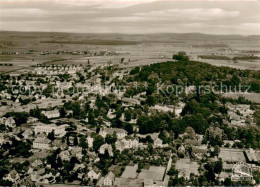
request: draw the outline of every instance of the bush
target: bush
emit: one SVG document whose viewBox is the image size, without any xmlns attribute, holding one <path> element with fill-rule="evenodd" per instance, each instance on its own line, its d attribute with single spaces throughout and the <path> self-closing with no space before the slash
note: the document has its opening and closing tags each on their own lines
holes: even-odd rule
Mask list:
<svg viewBox="0 0 260 187">
<path fill-rule="evenodd" d="M 17 126 L 19 126 L 24 123 L 26 123 L 29 116 L 29 114 L 25 112 L 10 112 L 6 113 L 5 117 L 13 117 L 15 121 Z"/>
</svg>

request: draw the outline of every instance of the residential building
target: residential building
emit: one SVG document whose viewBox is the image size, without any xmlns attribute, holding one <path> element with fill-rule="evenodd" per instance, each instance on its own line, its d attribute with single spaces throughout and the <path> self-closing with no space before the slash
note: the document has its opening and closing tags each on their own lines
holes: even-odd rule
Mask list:
<svg viewBox="0 0 260 187">
<path fill-rule="evenodd" d="M 150 108 L 163 112 L 174 112 L 174 106 L 170 105 L 164 105 L 158 104 L 153 107 Z"/>
<path fill-rule="evenodd" d="M 163 141 L 159 138 L 157 138 L 154 142 L 154 146 L 157 147 L 163 147 Z"/>
<path fill-rule="evenodd" d="M 27 123 L 33 123 L 38 121 L 38 119 L 33 117 L 29 117 L 27 120 Z"/>
<path fill-rule="evenodd" d="M 61 116 L 60 115 L 59 110 L 54 110 L 50 111 L 42 111 L 42 115 L 43 114 L 49 119 L 53 118 L 57 118 Z"/>
<path fill-rule="evenodd" d="M 101 175 L 101 173 L 96 169 L 98 168 L 94 168 L 90 170 L 87 174 L 88 179 L 92 180 L 90 181 L 97 180 Z"/>
<path fill-rule="evenodd" d="M 80 147 L 73 147 L 70 151 L 72 152 L 70 153 L 78 159 L 81 160 L 83 156 L 82 152 L 82 148 Z"/>
<path fill-rule="evenodd" d="M 214 139 L 218 136 L 221 141 L 222 139 L 222 137 L 224 133 L 223 134 L 223 130 L 218 127 L 215 127 L 211 126 L 207 129 L 206 134 L 206 136 L 211 138 L 215 138 Z"/>
<path fill-rule="evenodd" d="M 71 157 L 71 155 L 69 151 L 67 150 L 63 151 L 61 151 L 61 153 L 59 155 L 62 161 L 69 161 Z"/>
<path fill-rule="evenodd" d="M 124 150 L 125 149 L 138 148 L 139 144 L 139 142 L 137 138 L 127 138 L 129 139 L 117 140 L 115 144 L 117 150 L 121 151 L 120 152 Z"/>
<path fill-rule="evenodd" d="M 50 149 L 50 145 L 51 141 L 48 139 L 44 137 L 37 137 L 33 142 L 33 148 L 38 149 Z"/>
<path fill-rule="evenodd" d="M 47 134 L 53 131 L 54 131 L 55 136 L 57 136 L 61 137 L 66 134 L 66 133 L 65 129 L 69 126 L 67 125 L 62 125 L 58 126 L 54 124 L 45 124 L 47 125 L 43 124 L 45 125 L 36 126 L 34 130 L 35 132 L 35 134 L 41 133 L 45 133 Z"/>
<path fill-rule="evenodd" d="M 181 102 L 180 101 L 177 105 L 176 107 L 175 105 L 174 112 L 177 117 L 180 117 L 180 115 L 185 105 L 185 103 Z"/>
<path fill-rule="evenodd" d="M 107 149 L 109 156 L 113 156 L 112 146 L 106 143 L 107 144 L 102 145 L 99 150 L 100 155 L 101 154 L 105 154 L 105 152 Z"/>
<path fill-rule="evenodd" d="M 5 121 L 8 119 L 6 117 L 2 117 L 1 119 L 0 117 L 0 124 L 5 124 Z"/>
<path fill-rule="evenodd" d="M 103 184 L 105 186 L 112 186 L 114 184 L 115 176 L 112 172 L 110 172 L 104 177 Z"/>
<path fill-rule="evenodd" d="M 87 139 L 88 147 L 91 148 L 93 147 L 93 143 L 94 139 L 90 137 L 87 137 Z"/>
<path fill-rule="evenodd" d="M 15 128 L 16 126 L 15 120 L 11 117 L 7 118 L 7 120 L 5 122 L 5 126 L 12 128 Z"/>
<path fill-rule="evenodd" d="M 260 151 L 255 151 L 254 149 L 250 148 L 251 149 L 245 150 L 245 154 L 248 161 L 249 162 L 259 163 L 260 161 Z"/>
<path fill-rule="evenodd" d="M 116 134 L 118 139 L 122 139 L 125 138 L 126 134 L 127 136 L 127 131 L 123 129 L 115 128 L 103 128 L 105 129 L 101 129 L 99 133 L 99 135 L 101 135 L 104 139 L 109 133 L 109 135 L 113 135 L 114 131 Z"/>
<path fill-rule="evenodd" d="M 20 177 L 16 170 L 12 170 L 4 179 L 5 180 L 11 181 L 14 185 L 17 185 L 18 181 L 19 183 Z"/>
</svg>

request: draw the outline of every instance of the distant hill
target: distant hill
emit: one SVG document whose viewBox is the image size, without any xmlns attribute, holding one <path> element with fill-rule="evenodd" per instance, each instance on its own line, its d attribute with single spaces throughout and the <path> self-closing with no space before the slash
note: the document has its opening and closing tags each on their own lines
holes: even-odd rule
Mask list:
<svg viewBox="0 0 260 187">
<path fill-rule="evenodd" d="M 1 35 L 0 38 L 1 40 L 6 39 L 9 37 L 19 38 L 24 39 L 28 38 L 32 39 L 34 38 L 37 40 L 42 39 L 40 40 L 44 42 L 48 41 L 48 42 L 52 41 L 52 43 L 57 40 L 57 43 L 64 43 L 64 41 L 70 42 L 70 40 L 76 42 L 77 40 L 83 42 L 84 40 L 89 41 L 90 45 L 92 42 L 94 46 L 97 42 L 97 44 L 102 44 L 101 40 L 104 40 L 104 43 L 109 43 L 110 40 L 112 44 L 117 44 L 118 41 L 123 41 L 121 42 L 126 43 L 136 44 L 131 42 L 135 41 L 136 42 L 170 42 L 173 40 L 202 40 L 200 39 L 208 40 L 206 39 L 215 40 L 241 40 L 245 39 L 250 40 L 260 40 L 260 35 L 245 36 L 239 35 L 213 35 L 198 33 L 169 33 L 147 34 L 131 34 L 109 33 L 102 34 L 98 33 L 97 34 L 93 33 L 73 33 L 51 32 L 27 32 L 5 31 L 0 31 Z"/>
</svg>

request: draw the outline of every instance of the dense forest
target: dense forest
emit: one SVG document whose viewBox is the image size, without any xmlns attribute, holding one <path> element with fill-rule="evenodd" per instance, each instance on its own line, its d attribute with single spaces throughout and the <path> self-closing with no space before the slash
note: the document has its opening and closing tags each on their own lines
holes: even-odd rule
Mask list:
<svg viewBox="0 0 260 187">
<path fill-rule="evenodd" d="M 137 68 L 133 69 L 130 74 L 135 75 L 129 79 L 131 80 L 140 81 L 147 81 L 152 84 L 160 81 L 164 83 L 170 84 L 183 85 L 200 85 L 212 83 L 212 84 L 219 85 L 222 83 L 223 85 L 230 86 L 234 89 L 235 85 L 238 89 L 239 84 L 244 85 L 251 85 L 249 91 L 253 92 L 260 93 L 260 71 L 241 70 L 227 67 L 218 67 L 207 64 L 202 62 L 190 61 L 186 58 L 185 58 L 178 61 L 153 64 L 149 66 L 145 66 L 140 70 Z"/>
</svg>

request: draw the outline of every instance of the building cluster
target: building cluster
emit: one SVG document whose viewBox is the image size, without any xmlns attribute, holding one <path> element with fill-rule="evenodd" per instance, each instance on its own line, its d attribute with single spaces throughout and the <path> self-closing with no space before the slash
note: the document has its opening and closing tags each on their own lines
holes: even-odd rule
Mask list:
<svg viewBox="0 0 260 187">
<path fill-rule="evenodd" d="M 83 71 L 83 67 L 81 66 L 48 66 L 50 67 L 46 66 L 39 66 L 35 68 L 32 72 L 33 74 L 42 75 L 52 75 L 65 74 L 65 73 L 73 75 L 74 74 L 76 74 L 76 72 L 80 72 Z"/>
<path fill-rule="evenodd" d="M 250 105 L 242 104 L 237 105 L 233 105 L 230 103 L 227 104 L 229 118 L 231 125 L 238 126 L 246 126 L 251 120 L 251 122 L 255 121 L 253 119 L 254 109 L 253 111 L 250 107 Z"/>
<path fill-rule="evenodd" d="M 184 133 L 178 134 L 176 139 L 173 132 L 168 132 L 162 129 L 149 134 L 141 134 L 139 130 L 138 121 L 134 113 L 138 113 L 147 92 L 139 93 L 130 98 L 125 96 L 125 90 L 111 90 L 111 87 L 105 87 L 101 84 L 117 85 L 112 80 L 123 81 L 128 71 L 119 70 L 106 79 L 104 71 L 107 67 L 104 65 L 99 67 L 69 66 L 57 66 L 37 66 L 26 76 L 11 77 L 5 80 L 5 88 L 1 89 L 0 95 L 1 99 L 0 112 L 0 143 L 3 154 L 8 159 L 12 166 L 4 176 L 4 180 L 8 181 L 15 185 L 47 184 L 64 183 L 88 185 L 105 186 L 117 185 L 144 186 L 167 186 L 172 176 L 171 172 L 173 168 L 177 171 L 176 177 L 190 180 L 195 176 L 199 177 L 201 173 L 200 169 L 203 165 L 202 160 L 210 160 L 215 163 L 221 158 L 223 163 L 223 168 L 217 177 L 220 181 L 232 176 L 233 167 L 233 180 L 246 176 L 237 164 L 246 163 L 249 169 L 259 170 L 260 151 L 251 148 L 236 149 L 231 146 L 238 140 L 226 142 L 215 149 L 206 142 L 202 143 L 206 138 L 212 140 L 226 141 L 223 130 L 217 126 L 211 126 L 206 130 L 206 134 L 196 134 L 193 129 L 188 127 Z M 252 121 L 254 112 L 249 105 L 233 105 L 229 103 L 227 105 L 230 124 L 236 126 L 246 126 L 248 121 Z M 182 118 L 181 114 L 185 106 L 184 102 L 179 101 L 176 105 L 168 105 L 158 104 L 145 108 L 145 112 L 150 116 L 159 113 L 172 115 L 178 119 Z M 92 89 L 84 92 L 66 92 L 60 93 L 50 87 L 54 86 L 66 89 L 74 87 L 83 88 L 87 85 L 92 85 Z M 24 165 L 22 170 L 13 166 L 19 162 Z M 101 99 L 110 101 L 101 104 Z M 26 90 L 18 90 L 22 85 Z M 128 111 L 131 117 L 126 120 Z M 122 110 L 116 110 L 119 104 Z M 48 50 L 41 53 L 48 54 Z M 17 146 L 20 150 L 14 150 Z M 110 109 L 107 103 L 111 104 Z"/>
</svg>

